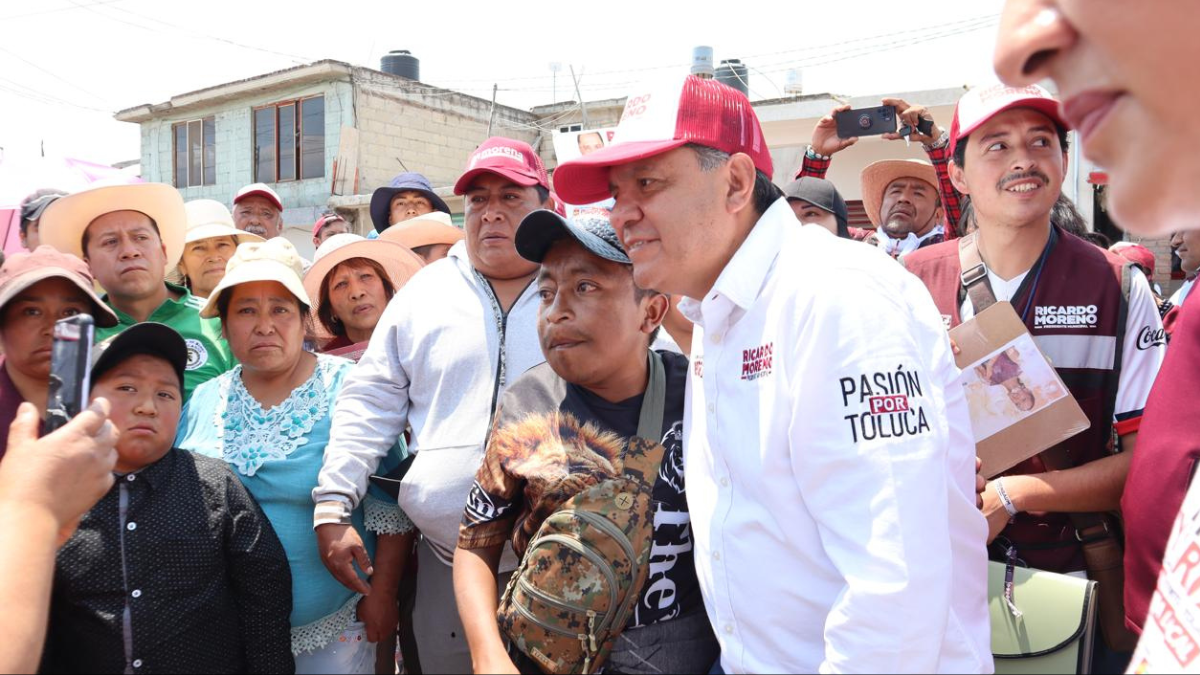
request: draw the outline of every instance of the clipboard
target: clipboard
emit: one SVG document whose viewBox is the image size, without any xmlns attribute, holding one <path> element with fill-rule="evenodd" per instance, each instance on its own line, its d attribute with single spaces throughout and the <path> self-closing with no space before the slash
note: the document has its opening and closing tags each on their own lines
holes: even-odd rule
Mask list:
<svg viewBox="0 0 1200 675">
<path fill-rule="evenodd" d="M 997 302 L 974 318 L 951 330 L 949 334 L 960 350 L 956 357 L 957 366 L 963 371 L 960 380 L 968 400 L 978 456 L 982 461 L 981 474 L 990 479 L 1026 460 L 1090 428 L 1090 422 L 1049 361 L 1039 349 L 1019 316 L 1009 302 Z"/>
</svg>

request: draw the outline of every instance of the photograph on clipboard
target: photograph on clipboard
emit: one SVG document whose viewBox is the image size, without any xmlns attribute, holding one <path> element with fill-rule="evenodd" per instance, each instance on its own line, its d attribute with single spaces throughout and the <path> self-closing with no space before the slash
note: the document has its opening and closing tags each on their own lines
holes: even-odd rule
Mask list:
<svg viewBox="0 0 1200 675">
<path fill-rule="evenodd" d="M 984 440 L 1018 423 L 1068 396 L 1068 391 L 1051 366 L 1042 355 L 1030 335 L 1025 334 L 1000 347 L 997 351 L 963 370 L 962 382 L 972 414 L 973 429 L 977 440 Z"/>
<path fill-rule="evenodd" d="M 957 346 L 956 362 L 962 373 L 960 379 L 969 407 L 977 454 L 983 462 L 981 473 L 990 479 L 1026 460 L 1088 429 L 1090 422 L 1011 305 L 1000 301 L 951 331 L 950 336 Z"/>
</svg>

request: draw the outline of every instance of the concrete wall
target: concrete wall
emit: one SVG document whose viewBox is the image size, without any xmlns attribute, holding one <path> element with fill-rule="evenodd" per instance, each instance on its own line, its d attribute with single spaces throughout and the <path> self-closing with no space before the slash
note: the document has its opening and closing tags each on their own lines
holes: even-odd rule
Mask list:
<svg viewBox="0 0 1200 675">
<path fill-rule="evenodd" d="M 253 109 L 258 106 L 322 94 L 325 98 L 325 166 L 324 177 L 271 184 L 285 205 L 284 218 L 289 230 L 288 235 L 299 244 L 311 239 L 311 225 L 325 208 L 332 181 L 332 163 L 337 154 L 342 125 L 353 126 L 354 118 L 352 97 L 353 89 L 348 81 L 328 81 L 287 88 L 272 89 L 236 101 L 199 109 L 177 117 L 167 117 L 142 123 L 142 175 L 145 180 L 173 184 L 173 123 L 214 116 L 216 127 L 216 185 L 179 188 L 184 200 L 214 199 L 232 207 L 233 196 L 242 187 L 253 182 Z M 311 255 L 311 241 L 301 250 L 302 254 Z"/>
</svg>

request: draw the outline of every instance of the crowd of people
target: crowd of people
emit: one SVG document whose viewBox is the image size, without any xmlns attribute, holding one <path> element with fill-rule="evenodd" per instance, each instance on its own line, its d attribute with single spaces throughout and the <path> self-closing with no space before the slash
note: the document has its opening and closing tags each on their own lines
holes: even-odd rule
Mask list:
<svg viewBox="0 0 1200 675">
<path fill-rule="evenodd" d="M 886 137 L 921 142 L 929 160 L 880 160 L 860 175 L 869 229 L 852 228 L 846 202 L 826 174 L 834 157 L 857 141 L 838 137 L 834 110 L 817 124 L 795 180 L 780 188 L 759 120 L 744 94 L 695 75 L 632 94 L 614 138 L 552 172 L 527 142 L 493 136 L 477 147 L 452 189 L 465 203 L 462 228 L 424 175 L 404 172 L 371 196 L 369 239 L 335 211 L 312 224 L 312 262 L 283 237 L 283 200 L 266 184 L 246 185 L 225 203 L 184 200 L 174 187 L 151 183 L 32 193 L 21 207 L 21 251 L 0 266 L 0 626 L 0 669 L 9 672 L 411 673 L 504 672 L 994 672 L 988 561 L 1094 580 L 1099 601 L 1088 666 L 1096 672 L 1200 671 L 1200 620 L 1195 620 L 1200 491 L 1191 489 L 1200 436 L 1191 384 L 1200 369 L 1200 321 L 1189 293 L 1200 264 L 1199 190 L 1200 125 L 1188 112 L 1200 89 L 1172 78 L 1172 64 L 1189 55 L 1200 12 L 1183 3 L 1150 0 L 1134 14 L 1077 0 L 1007 0 L 994 64 L 1003 83 L 967 90 L 948 122 L 918 103 L 886 98 L 908 131 Z M 1087 428 L 995 476 L 983 475 L 952 330 L 998 305 L 1008 305 L 1086 417 Z M 1170 235 L 1190 281 L 1169 298 L 1155 284 L 1155 256 L 1138 244 L 1095 241 L 1063 190 L 1071 129 L 1086 155 L 1110 170 L 1113 217 L 1135 235 Z M 95 319 L 88 409 L 43 438 L 56 322 L 84 313 Z M 1003 385 L 1018 366 L 1008 352 L 982 375 Z M 1035 395 L 1025 385 L 1006 390 L 1016 410 L 1033 411 Z"/>
</svg>

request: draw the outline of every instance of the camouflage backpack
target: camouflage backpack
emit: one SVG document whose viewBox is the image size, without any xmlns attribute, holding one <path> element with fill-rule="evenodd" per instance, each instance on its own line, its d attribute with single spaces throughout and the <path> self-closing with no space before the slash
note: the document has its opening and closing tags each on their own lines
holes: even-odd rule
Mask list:
<svg viewBox="0 0 1200 675">
<path fill-rule="evenodd" d="M 653 491 L 664 452 L 662 445 L 649 439 L 661 435 L 666 377 L 660 355 L 650 353 L 650 383 L 644 398 L 637 436 L 630 439 L 623 457 L 623 473 L 581 492 L 548 517 L 531 540 L 518 570 L 514 573 L 499 605 L 498 622 L 501 630 L 519 650 L 537 663 L 545 673 L 594 673 L 601 667 L 627 623 L 646 581 L 653 533 Z"/>
</svg>

